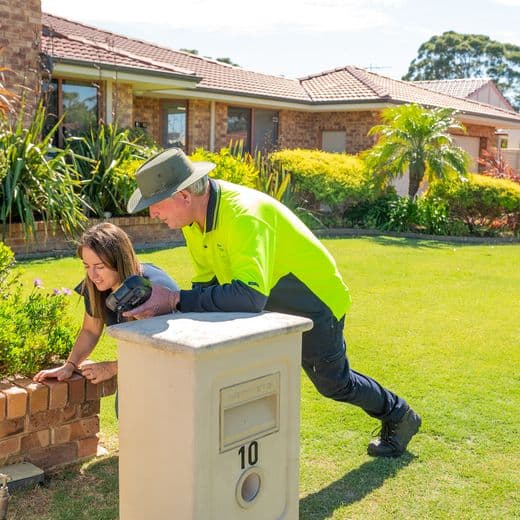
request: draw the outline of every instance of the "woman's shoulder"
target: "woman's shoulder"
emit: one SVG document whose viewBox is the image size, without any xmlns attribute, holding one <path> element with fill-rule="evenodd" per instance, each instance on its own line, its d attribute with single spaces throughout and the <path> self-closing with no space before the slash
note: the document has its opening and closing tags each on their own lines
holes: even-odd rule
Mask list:
<svg viewBox="0 0 520 520">
<path fill-rule="evenodd" d="M 177 283 L 162 269 L 158 267 L 153 264 L 147 263 L 142 263 L 143 271 L 143 275 L 150 280 L 153 284 L 157 284 L 172 290 L 177 291 L 179 290 Z"/>
</svg>

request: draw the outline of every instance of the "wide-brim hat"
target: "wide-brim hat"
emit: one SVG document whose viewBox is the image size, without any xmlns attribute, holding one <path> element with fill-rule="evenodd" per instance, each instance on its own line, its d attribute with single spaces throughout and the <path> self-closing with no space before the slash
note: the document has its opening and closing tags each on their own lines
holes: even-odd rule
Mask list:
<svg viewBox="0 0 520 520">
<path fill-rule="evenodd" d="M 180 148 L 171 148 L 149 159 L 138 168 L 135 175 L 138 187 L 128 201 L 127 209 L 130 214 L 140 211 L 184 189 L 213 170 L 216 165 L 210 162 L 191 162 Z"/>
</svg>

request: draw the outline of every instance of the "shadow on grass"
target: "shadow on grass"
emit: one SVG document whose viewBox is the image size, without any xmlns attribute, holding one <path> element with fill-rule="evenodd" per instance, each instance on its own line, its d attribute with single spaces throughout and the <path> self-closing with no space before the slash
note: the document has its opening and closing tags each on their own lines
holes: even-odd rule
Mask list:
<svg viewBox="0 0 520 520">
<path fill-rule="evenodd" d="M 362 499 L 370 493 L 384 484 L 385 480 L 395 476 L 397 472 L 411 463 L 417 457 L 406 451 L 401 457 L 396 459 L 380 458 L 373 459 L 364 463 L 359 467 L 346 474 L 341 478 L 322 489 L 305 497 L 300 500 L 300 520 L 323 520 L 331 517 L 334 511 L 340 507 L 352 504 Z"/>
</svg>

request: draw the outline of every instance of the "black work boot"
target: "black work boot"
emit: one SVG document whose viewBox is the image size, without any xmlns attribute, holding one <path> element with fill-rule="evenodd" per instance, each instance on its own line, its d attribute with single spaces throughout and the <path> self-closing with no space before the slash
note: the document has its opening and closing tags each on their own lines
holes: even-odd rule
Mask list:
<svg viewBox="0 0 520 520">
<path fill-rule="evenodd" d="M 410 407 L 398 422 L 387 421 L 383 421 L 380 433 L 378 438 L 373 440 L 369 443 L 367 451 L 369 455 L 373 456 L 396 457 L 402 455 L 411 439 L 418 431 L 421 424 L 421 418 Z"/>
</svg>

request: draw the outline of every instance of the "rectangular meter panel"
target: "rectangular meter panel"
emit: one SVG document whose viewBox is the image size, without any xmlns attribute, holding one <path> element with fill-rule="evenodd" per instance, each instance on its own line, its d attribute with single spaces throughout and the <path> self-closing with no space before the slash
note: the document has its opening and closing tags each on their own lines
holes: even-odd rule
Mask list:
<svg viewBox="0 0 520 520">
<path fill-rule="evenodd" d="M 220 452 L 228 451 L 249 441 L 263 437 L 279 430 L 280 386 L 280 373 L 274 373 L 221 389 L 220 394 Z"/>
</svg>

